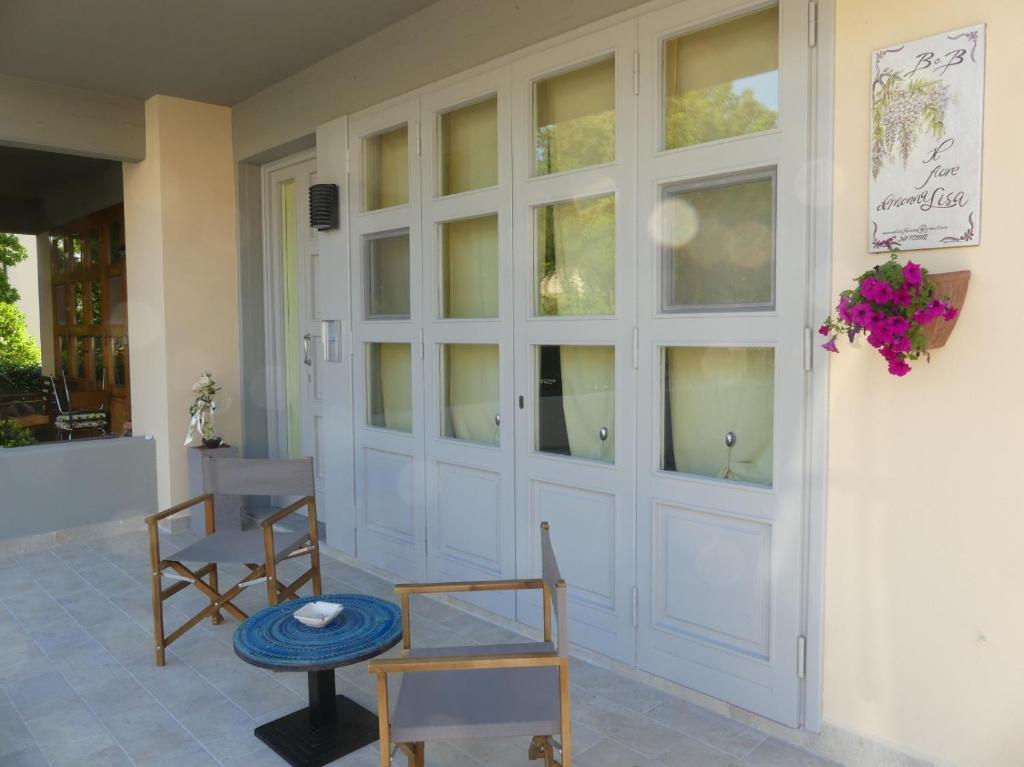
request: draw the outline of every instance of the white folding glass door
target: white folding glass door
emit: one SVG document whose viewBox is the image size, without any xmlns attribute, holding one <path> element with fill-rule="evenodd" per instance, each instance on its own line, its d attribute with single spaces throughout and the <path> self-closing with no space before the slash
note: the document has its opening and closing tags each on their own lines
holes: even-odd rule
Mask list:
<svg viewBox="0 0 1024 767">
<path fill-rule="evenodd" d="M 310 156 L 299 156 L 280 161 L 266 168 L 267 209 L 269 228 L 269 292 L 274 298 L 268 306 L 270 327 L 282 329 L 271 337 L 267 356 L 274 361 L 269 367 L 271 391 L 280 415 L 274 422 L 273 451 L 277 456 L 294 458 L 309 456 L 314 458 L 317 474 L 317 501 L 322 505 L 325 484 L 322 447 L 323 411 L 320 341 L 319 245 L 316 231 L 308 223 L 308 189 L 316 180 L 316 160 Z"/>
<path fill-rule="evenodd" d="M 792 726 L 799 724 L 798 640 L 801 630 L 804 493 L 805 375 L 803 357 L 808 255 L 808 90 L 807 3 L 800 0 L 723 9 L 721 2 L 702 0 L 642 17 L 639 27 L 642 80 L 639 126 L 639 220 L 646 225 L 639 236 L 638 557 L 639 606 L 638 665 L 643 669 Z"/>
<path fill-rule="evenodd" d="M 430 580 L 481 580 L 511 578 L 515 576 L 514 452 L 512 370 L 511 162 L 508 71 L 504 68 L 422 97 L 423 280 L 422 297 L 425 350 L 424 370 L 428 571 Z M 515 598 L 511 592 L 484 592 L 466 596 L 467 600 L 510 618 L 515 618 Z"/>
<path fill-rule="evenodd" d="M 421 288 L 419 177 L 419 99 L 411 99 L 354 115 L 350 120 L 350 248 L 352 269 L 354 421 L 357 552 L 361 559 L 405 578 L 420 580 L 426 577 L 423 448 L 425 422 L 422 401 L 423 359 Z"/>
<path fill-rule="evenodd" d="M 570 639 L 631 664 L 635 657 L 632 599 L 634 576 L 635 373 L 633 368 L 635 168 L 634 24 L 627 23 L 520 61 L 513 66 L 514 102 L 516 324 L 516 457 L 518 572 L 524 574 L 540 572 L 539 523 L 548 520 L 570 596 Z M 519 596 L 518 619 L 540 625 L 539 599 L 534 593 Z"/>
</svg>

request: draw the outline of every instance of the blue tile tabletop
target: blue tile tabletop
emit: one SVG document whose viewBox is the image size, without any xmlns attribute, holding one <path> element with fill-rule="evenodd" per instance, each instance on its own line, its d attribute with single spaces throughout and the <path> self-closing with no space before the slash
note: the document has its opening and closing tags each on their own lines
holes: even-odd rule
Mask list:
<svg viewBox="0 0 1024 767">
<path fill-rule="evenodd" d="M 328 594 L 293 600 L 265 609 L 255 614 L 239 626 L 234 635 L 233 643 L 235 652 L 242 660 L 257 666 L 279 670 L 310 671 L 324 670 L 352 664 L 377 656 L 397 644 L 402 635 L 400 610 L 395 604 L 376 597 L 356 594 Z M 292 616 L 304 604 L 320 601 L 341 604 L 344 609 L 333 622 L 322 628 L 307 627 Z"/>
</svg>

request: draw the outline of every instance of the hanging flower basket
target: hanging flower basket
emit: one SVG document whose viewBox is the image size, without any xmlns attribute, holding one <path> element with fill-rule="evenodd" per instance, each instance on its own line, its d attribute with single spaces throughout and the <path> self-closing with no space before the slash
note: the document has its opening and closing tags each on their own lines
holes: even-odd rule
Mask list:
<svg viewBox="0 0 1024 767">
<path fill-rule="evenodd" d="M 954 326 L 965 298 L 970 272 L 964 271 L 933 275 L 914 262 L 900 263 L 897 247 L 890 246 L 890 260 L 874 267 L 856 278 L 856 287 L 841 292 L 834 315 L 827 318 L 818 331 L 829 340 L 822 346 L 829 352 L 837 353 L 836 340 L 844 335 L 852 343 L 861 332 L 869 343 L 885 360 L 892 375 L 902 377 L 912 370 L 909 363 L 923 356 L 930 360 L 929 352 L 944 345 Z"/>
<path fill-rule="evenodd" d="M 951 334 L 959 318 L 959 311 L 962 307 L 965 299 L 971 274 L 969 270 L 934 274 L 928 274 L 929 279 L 935 284 L 934 295 L 944 300 L 958 311 L 949 321 L 929 323 L 923 327 L 924 345 L 928 351 L 943 347 Z"/>
</svg>

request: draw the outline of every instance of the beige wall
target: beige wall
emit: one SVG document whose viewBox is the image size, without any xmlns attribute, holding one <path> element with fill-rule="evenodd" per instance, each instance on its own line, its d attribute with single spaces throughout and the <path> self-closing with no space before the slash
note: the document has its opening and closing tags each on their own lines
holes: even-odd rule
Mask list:
<svg viewBox="0 0 1024 767">
<path fill-rule="evenodd" d="M 150 433 L 156 435 L 159 499 L 162 506 L 185 499 L 187 491 L 186 453 L 182 444 L 189 420 L 188 407 L 192 399 L 191 386 L 204 370 L 210 370 L 223 389 L 217 399 L 216 431 L 231 443 L 240 440 L 240 375 L 239 366 L 237 212 L 231 140 L 230 109 L 157 95 L 146 102 L 146 161 L 124 165 L 125 208 L 129 282 L 129 321 L 133 424 L 135 434 Z"/>
<path fill-rule="evenodd" d="M 828 722 L 921 754 L 972 767 L 1024 765 L 1024 492 L 1020 487 L 1018 437 L 1024 430 L 1024 408 L 1020 404 L 1024 362 L 1014 342 L 1024 261 L 1020 254 L 1019 135 L 1024 113 L 1019 88 L 1024 59 L 1019 33 L 1024 23 L 1024 5 L 1018 0 L 937 3 L 932 0 L 838 0 L 836 54 L 834 287 L 837 292 L 878 259 L 867 254 L 870 54 L 876 48 L 981 22 L 988 23 L 982 236 L 980 247 L 918 252 L 913 257 L 935 272 L 971 268 L 972 281 L 962 317 L 948 345 L 902 380 L 889 376 L 875 353 L 845 348 L 831 363 L 830 464 L 826 566 L 824 715 Z"/>
</svg>

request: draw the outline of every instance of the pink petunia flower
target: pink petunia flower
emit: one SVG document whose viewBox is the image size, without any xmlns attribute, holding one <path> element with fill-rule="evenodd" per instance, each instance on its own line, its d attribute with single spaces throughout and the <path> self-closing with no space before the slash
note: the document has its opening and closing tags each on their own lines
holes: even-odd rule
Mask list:
<svg viewBox="0 0 1024 767">
<path fill-rule="evenodd" d="M 905 283 L 910 286 L 916 286 L 922 284 L 923 276 L 921 266 L 909 260 L 903 268 L 903 272 Z"/>
<path fill-rule="evenodd" d="M 902 359 L 894 359 L 889 362 L 888 369 L 889 373 L 895 376 L 901 377 L 910 372 L 911 366 Z"/>
<path fill-rule="evenodd" d="M 827 325 L 824 324 L 819 327 L 818 331 L 820 335 L 824 336 L 828 336 L 830 331 Z"/>
<path fill-rule="evenodd" d="M 838 353 L 838 349 L 835 342 L 837 337 L 833 337 L 823 345 L 822 343 L 822 348 L 827 351 L 834 353 Z"/>
<path fill-rule="evenodd" d="M 909 352 L 912 348 L 912 342 L 909 336 L 903 335 L 897 335 L 890 344 L 892 351 L 899 353 Z"/>
<path fill-rule="evenodd" d="M 956 308 L 948 304 L 944 311 L 943 316 L 944 320 L 949 321 L 955 319 L 959 313 L 959 309 Z"/>
<path fill-rule="evenodd" d="M 860 303 L 853 306 L 850 310 L 850 322 L 858 325 L 865 326 L 874 320 L 874 313 L 871 307 L 865 303 Z"/>
<path fill-rule="evenodd" d="M 912 303 L 914 296 L 912 292 L 905 287 L 902 287 L 894 292 L 893 303 L 898 306 L 904 307 L 908 306 Z"/>
</svg>

